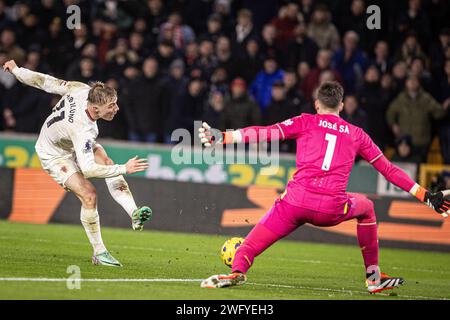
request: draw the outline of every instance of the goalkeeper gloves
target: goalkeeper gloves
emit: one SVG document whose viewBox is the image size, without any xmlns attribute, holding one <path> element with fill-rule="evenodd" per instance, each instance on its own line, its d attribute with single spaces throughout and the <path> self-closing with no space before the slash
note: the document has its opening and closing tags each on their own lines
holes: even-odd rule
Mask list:
<svg viewBox="0 0 450 320">
<path fill-rule="evenodd" d="M 201 127 L 198 130 L 199 134 L 198 135 L 200 139 L 202 144 L 206 147 L 210 147 L 216 144 L 225 144 L 238 142 L 234 135 L 234 133 L 239 131 L 234 131 L 220 132 L 219 130 L 211 128 L 206 122 L 203 122 Z"/>
<path fill-rule="evenodd" d="M 419 200 L 423 202 L 427 205 L 445 218 L 450 215 L 450 190 L 441 191 L 434 193 L 430 192 L 424 188 L 419 186 L 415 193 L 415 197 Z"/>
</svg>

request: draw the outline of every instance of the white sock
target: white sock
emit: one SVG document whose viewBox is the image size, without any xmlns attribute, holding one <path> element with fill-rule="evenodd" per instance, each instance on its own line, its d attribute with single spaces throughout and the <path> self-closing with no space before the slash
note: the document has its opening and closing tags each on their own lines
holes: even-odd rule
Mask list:
<svg viewBox="0 0 450 320">
<path fill-rule="evenodd" d="M 130 217 L 131 219 L 132 214 L 137 208 L 135 201 L 127 183 L 122 175 L 116 177 L 110 178 L 106 178 L 105 181 L 107 185 L 109 191 L 114 200 L 120 205 L 121 205 Z"/>
<path fill-rule="evenodd" d="M 97 254 L 106 251 L 106 247 L 104 246 L 101 234 L 99 216 L 96 208 L 92 209 L 88 209 L 81 206 L 81 212 L 80 219 L 83 226 L 86 232 L 88 238 L 94 250 L 94 254 Z"/>
</svg>

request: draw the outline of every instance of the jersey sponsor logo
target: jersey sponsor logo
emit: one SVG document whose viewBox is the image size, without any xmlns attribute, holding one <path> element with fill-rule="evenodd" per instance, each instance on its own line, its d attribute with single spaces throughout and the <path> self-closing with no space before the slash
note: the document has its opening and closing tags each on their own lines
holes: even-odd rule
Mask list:
<svg viewBox="0 0 450 320">
<path fill-rule="evenodd" d="M 320 120 L 319 125 L 321 127 L 329 129 L 336 131 L 338 131 L 341 133 L 343 133 L 350 134 L 348 125 L 338 125 L 337 123 L 333 123 L 326 120 Z"/>
<path fill-rule="evenodd" d="M 85 145 L 83 151 L 84 153 L 88 153 L 92 151 L 92 146 L 93 144 L 91 140 L 87 140 L 85 143 Z"/>
<path fill-rule="evenodd" d="M 286 126 L 289 126 L 293 124 L 293 121 L 290 119 L 286 120 L 282 123 Z"/>
</svg>

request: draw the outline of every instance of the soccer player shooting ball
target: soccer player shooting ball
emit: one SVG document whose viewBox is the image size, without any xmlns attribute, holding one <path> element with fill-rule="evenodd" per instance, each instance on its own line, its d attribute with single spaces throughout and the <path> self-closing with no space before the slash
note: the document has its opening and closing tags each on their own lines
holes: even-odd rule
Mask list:
<svg viewBox="0 0 450 320">
<path fill-rule="evenodd" d="M 366 269 L 366 285 L 370 294 L 397 287 L 403 284 L 404 280 L 399 277 L 391 277 L 381 272 L 378 263 L 378 242 L 376 217 L 372 201 L 360 194 L 346 193 L 347 182 L 356 156 L 359 155 L 367 161 L 389 181 L 432 208 L 445 218 L 450 214 L 450 190 L 434 193 L 428 191 L 416 183 L 402 170 L 390 162 L 367 134 L 360 128 L 350 124 L 338 117 L 343 108 L 343 87 L 336 82 L 324 82 L 318 90 L 318 97 L 315 103 L 316 115 L 304 114 L 268 127 L 250 127 L 238 130 L 224 132 L 215 140 L 208 124 L 204 123 L 199 130 L 199 136 L 204 146 L 209 147 L 216 143 L 224 144 L 231 143 L 255 143 L 263 140 L 280 139 L 295 139 L 297 144 L 296 164 L 297 170 L 292 179 L 288 184 L 285 192 L 249 234 L 236 253 L 232 267 L 232 273 L 228 275 L 214 275 L 202 282 L 201 287 L 218 288 L 244 284 L 247 280 L 246 273 L 252 265 L 255 258 L 276 242 L 306 223 L 321 227 L 330 227 L 351 219 L 357 219 L 357 236 Z"/>
<path fill-rule="evenodd" d="M 108 251 L 103 243 L 97 206 L 96 189 L 87 178 L 104 178 L 111 196 L 122 206 L 131 218 L 133 230 L 142 230 L 144 222 L 151 218 L 152 212 L 148 206 L 137 207 L 127 183 L 123 177 L 124 174 L 130 174 L 146 170 L 148 166 L 146 159 L 131 158 L 126 164 L 118 165 L 111 160 L 102 146 L 95 141 L 98 135 L 97 119 L 111 121 L 119 110 L 116 91 L 100 82 L 95 82 L 89 85 L 79 82 L 63 81 L 42 73 L 35 72 L 17 66 L 14 60 L 10 60 L 3 65 L 3 69 L 11 73 L 22 83 L 62 97 L 47 118 L 40 132 L 35 148 L 43 168 L 55 181 L 67 190 L 73 192 L 81 202 L 81 222 L 94 251 L 92 261 L 96 265 L 121 266 L 120 262 L 115 259 Z"/>
</svg>

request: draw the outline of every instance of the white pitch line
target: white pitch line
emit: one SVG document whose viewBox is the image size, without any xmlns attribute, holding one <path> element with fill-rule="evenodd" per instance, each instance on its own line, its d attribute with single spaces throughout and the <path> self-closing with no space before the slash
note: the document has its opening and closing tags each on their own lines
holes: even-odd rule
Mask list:
<svg viewBox="0 0 450 320">
<path fill-rule="evenodd" d="M 125 279 L 127 278 L 122 279 L 118 278 L 119 279 L 105 279 L 85 278 L 75 279 L 69 278 L 71 279 L 65 278 L 23 278 L 17 277 L 19 278 L 0 278 L 0 281 L 21 282 L 65 282 L 69 281 L 92 282 L 200 282 L 204 279 L 165 279 L 161 278 L 147 279 Z"/>
<path fill-rule="evenodd" d="M 362 295 L 366 295 L 370 294 L 366 291 L 350 290 L 343 289 L 321 288 L 304 286 L 292 285 L 267 284 L 259 283 L 247 283 L 250 285 L 261 286 L 274 287 L 292 289 L 300 289 L 314 291 L 330 292 L 345 293 L 350 295 L 357 294 Z M 417 296 L 405 295 L 396 293 L 398 298 L 415 299 L 439 300 L 450 300 L 450 299 L 442 297 Z M 390 296 L 389 294 L 383 293 L 378 293 L 375 295 L 382 296 Z"/>
<path fill-rule="evenodd" d="M 295 262 L 314 264 L 336 265 L 338 266 L 360 268 L 362 264 L 352 263 L 338 262 L 330 261 L 312 260 L 293 258 L 288 258 L 268 256 L 264 256 L 260 259 L 269 260 L 273 260 Z M 133 246 L 129 246 L 125 245 L 116 244 L 112 246 L 117 248 L 159 252 L 165 252 L 179 254 L 179 253 L 200 255 L 207 256 L 216 256 L 216 253 L 204 252 L 192 250 L 191 251 L 167 249 L 161 248 L 154 248 Z M 446 270 L 434 270 L 421 268 L 403 267 L 391 266 L 392 269 L 401 271 L 402 270 L 417 272 L 429 273 L 438 274 L 450 274 L 450 271 Z M 46 239 L 26 239 L 15 237 L 4 236 L 0 236 L 0 240 L 23 240 L 29 242 L 53 242 L 52 240 Z M 68 244 L 73 245 L 86 246 L 86 242 L 68 241 L 60 241 L 59 244 Z"/>
<path fill-rule="evenodd" d="M 119 278 L 115 279 L 87 278 L 76 279 L 58 278 L 32 278 L 18 277 L 16 278 L 13 277 L 9 278 L 0 278 L 0 281 L 17 282 L 65 282 L 69 281 L 92 282 L 110 282 L 114 283 L 123 282 L 149 282 L 170 283 L 179 282 L 183 283 L 200 282 L 204 279 L 181 279 L 147 278 L 141 279 L 125 278 L 121 279 Z M 273 284 L 255 283 L 248 283 L 248 285 L 272 287 L 292 289 L 299 289 L 313 291 L 343 293 L 352 296 L 353 294 L 364 295 L 368 295 L 368 292 L 364 291 L 340 289 L 324 288 L 310 287 L 306 286 Z M 449 299 L 441 297 L 415 296 L 398 294 L 397 298 L 416 299 L 443 300 L 449 300 Z M 381 293 L 376 294 L 380 296 L 389 296 L 389 294 Z"/>
</svg>

